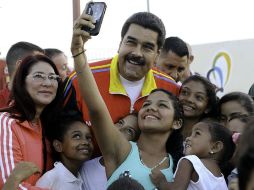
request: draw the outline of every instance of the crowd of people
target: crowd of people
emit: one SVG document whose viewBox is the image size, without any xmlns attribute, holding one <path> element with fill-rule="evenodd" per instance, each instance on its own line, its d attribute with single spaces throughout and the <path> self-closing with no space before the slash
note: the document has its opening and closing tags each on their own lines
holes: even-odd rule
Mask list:
<svg viewBox="0 0 254 190">
<path fill-rule="evenodd" d="M 178 37 L 167 37 L 164 24 L 160 18 L 149 12 L 139 12 L 130 16 L 123 24 L 118 52 L 113 58 L 92 63 L 88 63 L 85 51 L 86 44 L 91 38 L 90 33 L 81 29 L 85 26 L 93 29 L 95 22 L 91 16 L 84 13 L 76 20 L 73 29 L 71 51 L 74 62 L 74 72 L 68 71 L 66 55 L 60 50 L 53 48 L 43 49 L 36 45 L 28 42 L 17 42 L 9 50 L 5 59 L 10 79 L 0 92 L 1 101 L 0 108 L 0 188 L 6 190 L 26 189 L 31 190 L 49 189 L 56 190 L 107 190 L 125 189 L 132 190 L 168 190 L 172 189 L 223 190 L 249 190 L 254 188 L 254 153 L 253 142 L 254 132 L 254 104 L 252 87 L 248 94 L 244 92 L 230 92 L 219 98 L 216 94 L 216 86 L 206 78 L 194 72 L 190 68 L 194 58 L 190 45 Z"/>
</svg>

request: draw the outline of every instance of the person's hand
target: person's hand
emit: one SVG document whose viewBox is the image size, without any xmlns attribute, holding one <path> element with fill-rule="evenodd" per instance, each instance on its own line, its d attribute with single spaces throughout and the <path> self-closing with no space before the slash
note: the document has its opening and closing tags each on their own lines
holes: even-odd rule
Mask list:
<svg viewBox="0 0 254 190">
<path fill-rule="evenodd" d="M 92 23 L 94 23 L 93 18 L 92 16 L 85 13 L 85 10 L 81 15 L 75 22 L 73 28 L 73 32 L 71 48 L 72 54 L 74 55 L 82 51 L 83 51 L 85 42 L 87 42 L 91 37 L 89 33 L 83 30 L 82 31 L 82 27 L 86 26 L 90 28 L 94 28 L 96 26 Z"/>
<path fill-rule="evenodd" d="M 165 190 L 167 189 L 167 183 L 168 183 L 165 176 L 164 175 L 160 170 L 156 169 L 155 169 L 151 171 L 150 178 L 153 183 L 156 187 L 156 189 L 162 190 L 166 189 Z"/>
<path fill-rule="evenodd" d="M 19 162 L 15 167 L 11 173 L 5 184 L 3 188 L 3 190 L 6 190 L 17 189 L 18 185 L 23 181 L 29 177 L 34 174 L 39 174 L 40 172 L 40 170 L 34 163 L 30 162 Z"/>
<path fill-rule="evenodd" d="M 39 174 L 40 172 L 40 170 L 37 165 L 31 162 L 19 162 L 15 167 L 11 174 L 15 175 L 15 178 L 19 180 L 19 182 L 21 182 L 28 178 L 29 177 L 34 174 Z"/>
</svg>

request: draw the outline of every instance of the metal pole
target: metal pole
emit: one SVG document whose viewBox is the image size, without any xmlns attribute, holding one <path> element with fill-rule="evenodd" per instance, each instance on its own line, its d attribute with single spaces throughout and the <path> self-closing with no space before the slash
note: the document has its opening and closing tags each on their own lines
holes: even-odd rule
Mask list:
<svg viewBox="0 0 254 190">
<path fill-rule="evenodd" d="M 76 19 L 80 16 L 80 0 L 73 0 L 73 23 L 74 23 Z"/>
<path fill-rule="evenodd" d="M 150 12 L 150 9 L 149 0 L 147 0 L 147 12 Z"/>
</svg>

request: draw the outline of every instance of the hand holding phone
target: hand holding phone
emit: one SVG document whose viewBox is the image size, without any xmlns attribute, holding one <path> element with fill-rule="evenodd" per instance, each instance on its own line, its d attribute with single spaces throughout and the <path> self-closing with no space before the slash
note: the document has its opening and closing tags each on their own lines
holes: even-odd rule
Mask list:
<svg viewBox="0 0 254 190">
<path fill-rule="evenodd" d="M 89 2 L 86 6 L 86 8 L 85 13 L 91 15 L 93 18 L 95 22 L 95 28 L 90 28 L 87 26 L 83 26 L 82 29 L 90 33 L 90 35 L 94 36 L 98 35 L 100 30 L 101 26 L 104 16 L 106 10 L 106 6 L 107 7 L 105 2 Z"/>
</svg>

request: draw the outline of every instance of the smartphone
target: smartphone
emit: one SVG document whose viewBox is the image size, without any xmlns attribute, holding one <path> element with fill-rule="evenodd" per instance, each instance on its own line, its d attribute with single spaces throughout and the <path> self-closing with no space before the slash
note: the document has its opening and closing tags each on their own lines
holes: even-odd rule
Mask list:
<svg viewBox="0 0 254 190">
<path fill-rule="evenodd" d="M 94 36 L 98 35 L 100 30 L 101 26 L 104 16 L 105 12 L 107 7 L 105 2 L 89 2 L 86 6 L 86 11 L 85 9 L 86 14 L 87 14 L 91 15 L 96 22 L 95 24 L 95 28 L 92 29 L 86 26 L 82 27 L 82 30 L 84 30 L 90 33 L 90 35 Z"/>
</svg>

